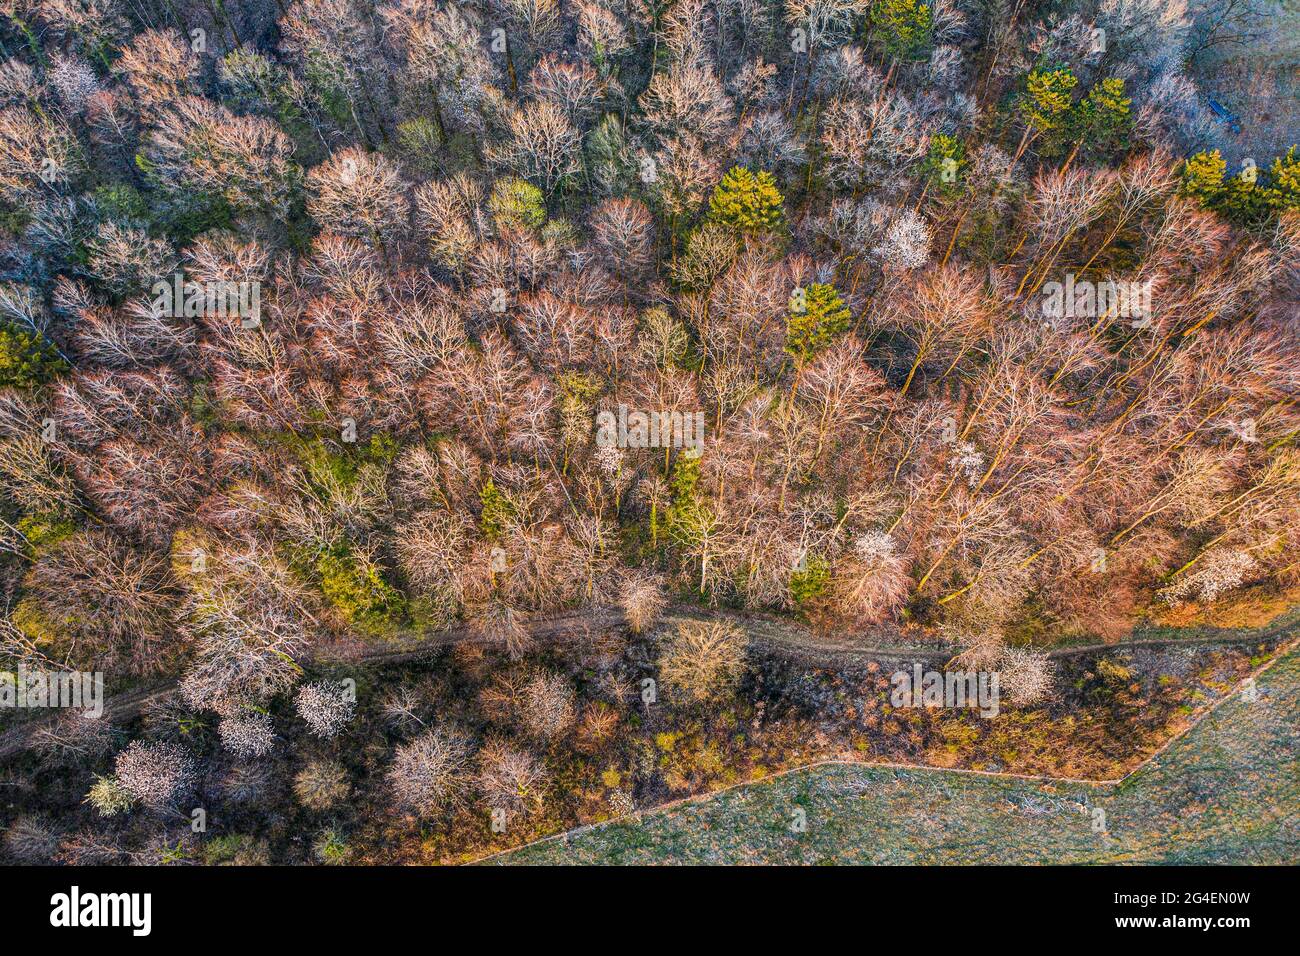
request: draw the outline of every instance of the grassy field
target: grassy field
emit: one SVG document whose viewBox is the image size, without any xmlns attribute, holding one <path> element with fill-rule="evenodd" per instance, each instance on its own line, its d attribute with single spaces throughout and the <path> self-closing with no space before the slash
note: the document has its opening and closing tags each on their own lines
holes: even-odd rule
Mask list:
<svg viewBox="0 0 1300 956">
<path fill-rule="evenodd" d="M 1040 784 L 939 771 L 840 766 L 819 767 L 646 815 L 641 822 L 606 825 L 523 849 L 491 861 L 510 864 L 817 863 L 865 864 L 1010 863 L 1290 863 L 1300 851 L 1300 653 L 1292 653 L 1259 678 L 1257 700 L 1231 699 L 1139 773 L 1114 786 Z M 806 832 L 791 832 L 799 810 L 806 819 Z"/>
</svg>

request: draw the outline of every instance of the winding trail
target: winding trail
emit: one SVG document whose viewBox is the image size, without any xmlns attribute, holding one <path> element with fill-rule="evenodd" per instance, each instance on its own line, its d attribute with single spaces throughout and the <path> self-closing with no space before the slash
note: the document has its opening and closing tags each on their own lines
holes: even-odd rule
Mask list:
<svg viewBox="0 0 1300 956">
<path fill-rule="evenodd" d="M 326 654 L 310 654 L 299 660 L 301 665 L 342 664 L 377 665 L 405 663 L 421 659 L 439 648 L 458 643 L 498 643 L 469 628 L 463 627 L 432 633 L 410 631 L 396 636 L 393 641 L 378 647 L 363 647 L 354 652 L 342 651 Z M 526 624 L 530 639 L 538 643 L 581 636 L 622 624 L 622 613 L 615 608 L 587 608 L 535 619 Z M 114 722 L 127 722 L 139 716 L 151 704 L 164 698 L 180 685 L 175 678 L 148 684 L 105 699 L 102 718 Z M 61 711 L 53 710 L 21 723 L 0 735 L 0 762 L 10 759 L 29 748 L 39 730 L 56 720 Z"/>
<path fill-rule="evenodd" d="M 685 604 L 669 607 L 660 623 L 672 624 L 686 620 L 730 620 L 745 628 L 753 645 L 814 667 L 831 668 L 864 664 L 870 661 L 924 662 L 950 658 L 954 648 L 937 642 L 927 647 L 873 646 L 859 643 L 901 633 L 896 630 L 875 629 L 841 634 L 832 639 L 792 622 L 771 616 L 703 608 Z M 385 665 L 414 662 L 445 646 L 463 643 L 493 644 L 502 642 L 465 626 L 438 632 L 408 631 L 397 634 L 382 646 L 367 646 L 309 654 L 299 662 L 305 666 L 334 664 Z M 619 607 L 593 606 L 535 618 L 525 623 L 531 643 L 542 644 L 573 640 L 625 627 L 625 618 Z M 1093 644 L 1063 647 L 1049 652 L 1053 658 L 1063 658 L 1099 651 L 1179 645 L 1193 647 L 1249 644 L 1286 636 L 1298 626 L 1292 621 L 1244 633 L 1210 631 L 1199 637 L 1140 639 L 1108 644 Z M 113 696 L 104 701 L 103 718 L 116 723 L 129 722 L 176 689 L 179 681 L 172 679 L 151 683 Z M 57 719 L 60 711 L 52 710 L 0 733 L 0 762 L 9 760 L 29 749 L 39 731 Z"/>
</svg>

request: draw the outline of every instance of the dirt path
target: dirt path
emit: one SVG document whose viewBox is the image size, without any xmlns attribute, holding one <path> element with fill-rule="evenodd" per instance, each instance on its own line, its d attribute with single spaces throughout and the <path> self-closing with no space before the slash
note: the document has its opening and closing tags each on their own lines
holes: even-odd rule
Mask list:
<svg viewBox="0 0 1300 956">
<path fill-rule="evenodd" d="M 355 652 L 338 652 L 306 657 L 299 662 L 305 665 L 331 663 L 353 663 L 363 665 L 397 664 L 415 661 L 444 646 L 460 643 L 495 643 L 468 628 L 459 628 L 432 634 L 411 632 L 382 647 L 363 648 Z M 531 639 L 539 643 L 580 636 L 622 624 L 622 613 L 612 607 L 571 611 L 535 620 L 527 625 Z M 176 689 L 179 682 L 175 679 L 155 682 L 111 697 L 104 702 L 102 719 L 120 723 L 135 719 L 151 704 L 164 698 Z M 40 729 L 56 719 L 61 711 L 53 710 L 0 733 L 0 761 L 8 760 L 27 749 Z"/>
<path fill-rule="evenodd" d="M 832 668 L 878 661 L 901 662 L 942 662 L 950 658 L 956 649 L 936 642 L 927 647 L 873 646 L 865 642 L 901 634 L 897 630 L 875 629 L 821 636 L 798 624 L 768 616 L 679 605 L 669 609 L 662 620 L 670 625 L 687 620 L 732 620 L 746 630 L 754 646 L 813 667 Z M 328 650 L 301 660 L 304 665 L 325 664 L 388 665 L 417 661 L 437 649 L 457 643 L 497 643 L 474 630 L 464 627 L 433 633 L 413 631 L 398 635 L 383 646 Z M 531 641 L 539 645 L 595 635 L 625 625 L 621 610 L 603 606 L 569 611 L 532 620 L 526 624 Z M 1183 645 L 1190 646 L 1238 645 L 1280 638 L 1296 628 L 1293 622 L 1242 634 L 1214 633 L 1198 638 L 1160 638 L 1066 647 L 1051 651 L 1052 658 L 1064 658 L 1098 651 Z M 173 679 L 138 687 L 105 700 L 103 718 L 118 723 L 131 721 L 175 690 L 179 682 Z M 51 711 L 0 733 L 0 761 L 8 760 L 29 749 L 38 731 L 56 719 L 60 711 Z"/>
</svg>

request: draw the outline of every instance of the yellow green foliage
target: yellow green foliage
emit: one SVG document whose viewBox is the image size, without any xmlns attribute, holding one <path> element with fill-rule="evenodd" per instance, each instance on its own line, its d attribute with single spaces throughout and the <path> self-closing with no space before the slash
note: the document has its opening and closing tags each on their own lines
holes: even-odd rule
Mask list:
<svg viewBox="0 0 1300 956">
<path fill-rule="evenodd" d="M 889 56 L 907 59 L 913 58 L 921 54 L 931 41 L 934 25 L 932 6 L 920 0 L 875 0 L 870 9 L 871 32 Z"/>
<path fill-rule="evenodd" d="M 1025 92 L 1020 99 L 1019 106 L 1022 117 L 1030 128 L 1040 133 L 1058 129 L 1063 123 L 1071 106 L 1073 89 L 1078 85 L 1078 79 L 1068 68 L 1040 69 L 1031 71 L 1027 78 Z"/>
<path fill-rule="evenodd" d="M 320 578 L 322 593 L 348 623 L 365 630 L 381 629 L 394 624 L 404 611 L 404 601 L 401 594 L 384 580 L 377 565 L 343 545 L 337 545 L 321 553 L 316 564 L 316 570 Z"/>
<path fill-rule="evenodd" d="M 1211 205 L 1223 191 L 1223 183 L 1226 165 L 1218 148 L 1211 151 L 1202 151 L 1195 154 L 1185 161 L 1181 175 L 1181 190 L 1184 194 L 1197 199 L 1204 205 Z"/>
<path fill-rule="evenodd" d="M 1124 80 L 1117 78 L 1106 78 L 1092 88 L 1084 99 L 1078 104 L 1074 121 L 1076 138 L 1091 152 L 1105 154 L 1122 147 L 1127 139 L 1132 124 L 1131 115 L 1131 99 L 1124 96 Z"/>
<path fill-rule="evenodd" d="M 52 346 L 37 333 L 24 330 L 12 325 L 4 324 L 0 326 L 0 387 L 33 388 L 43 384 L 66 369 L 66 365 Z"/>
<path fill-rule="evenodd" d="M 39 606 L 37 602 L 29 598 L 24 598 L 14 608 L 11 614 L 11 621 L 23 634 L 28 639 L 37 645 L 50 646 L 57 643 L 62 631 L 59 622 L 49 619 Z"/>
<path fill-rule="evenodd" d="M 515 515 L 515 509 L 505 494 L 498 489 L 490 479 L 480 490 L 479 496 L 481 505 L 480 528 L 486 540 L 495 542 L 499 539 L 509 521 Z"/>
<path fill-rule="evenodd" d="M 1298 146 L 1292 145 L 1284 157 L 1276 157 L 1270 169 L 1270 177 L 1269 204 L 1279 212 L 1285 210 L 1300 210 L 1300 155 L 1297 155 Z"/>
<path fill-rule="evenodd" d="M 797 289 L 792 296 L 787 321 L 787 334 L 786 351 L 802 362 L 819 352 L 850 327 L 851 313 L 836 289 L 829 284 L 813 283 L 802 289 Z"/>
<path fill-rule="evenodd" d="M 543 193 L 539 188 L 520 178 L 508 177 L 497 180 L 488 200 L 488 208 L 498 227 L 516 227 L 537 228 L 542 225 L 546 217 Z"/>
<path fill-rule="evenodd" d="M 955 137 L 940 132 L 931 137 L 926 158 L 922 165 L 922 169 L 928 183 L 932 189 L 945 196 L 951 196 L 959 191 L 962 172 L 966 165 L 964 145 Z"/>
<path fill-rule="evenodd" d="M 804 563 L 804 566 L 793 571 L 790 577 L 790 587 L 791 595 L 796 604 L 802 605 L 824 593 L 829 582 L 830 570 L 826 560 L 818 556 L 809 556 Z"/>
<path fill-rule="evenodd" d="M 782 196 L 771 174 L 761 171 L 755 173 L 742 166 L 736 166 L 727 172 L 712 194 L 709 213 L 710 219 L 740 233 L 747 234 L 771 233 L 781 227 L 784 217 Z"/>
<path fill-rule="evenodd" d="M 76 527 L 73 522 L 59 516 L 46 513 L 36 513 L 24 517 L 17 522 L 16 528 L 26 541 L 30 555 L 35 556 L 43 553 L 76 532 Z"/>
<path fill-rule="evenodd" d="M 1181 192 L 1196 199 L 1200 204 L 1241 225 L 1259 227 L 1266 226 L 1284 211 L 1300 209 L 1300 160 L 1296 146 L 1292 146 L 1285 156 L 1277 157 L 1268 170 L 1259 169 L 1249 161 L 1244 161 L 1241 169 L 1228 176 L 1225 163 L 1218 150 L 1198 152 L 1186 160 L 1181 171 Z"/>
<path fill-rule="evenodd" d="M 1097 662 L 1097 672 L 1099 676 L 1108 682 L 1124 683 L 1131 679 L 1132 673 L 1130 669 L 1123 666 L 1113 659 L 1108 657 L 1102 657 Z"/>
</svg>

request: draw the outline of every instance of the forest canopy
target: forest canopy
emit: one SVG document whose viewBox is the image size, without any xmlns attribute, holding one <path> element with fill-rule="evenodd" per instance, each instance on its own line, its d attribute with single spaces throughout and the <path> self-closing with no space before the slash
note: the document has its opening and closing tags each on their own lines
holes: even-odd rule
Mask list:
<svg viewBox="0 0 1300 956">
<path fill-rule="evenodd" d="M 254 755 L 270 731 L 256 711 L 277 695 L 303 692 L 302 664 L 323 646 L 367 645 L 461 628 L 524 655 L 533 619 L 569 609 L 616 606 L 639 632 L 669 603 L 793 615 L 823 628 L 930 626 L 983 651 L 1013 634 L 1120 636 L 1152 609 L 1215 601 L 1246 586 L 1300 582 L 1300 338 L 1297 334 L 1300 160 L 1296 149 L 1228 168 L 1218 127 L 1184 65 L 1207 27 L 1178 0 L 1006 3 L 999 0 L 321 0 L 317 1 L 4 0 L 0 8 L 0 651 L 9 662 L 180 680 L 188 707 L 221 715 L 227 748 Z M 436 725 L 402 745 L 394 772 L 404 807 L 422 813 L 462 799 L 443 772 L 470 760 L 461 730 Z M 136 742 L 94 794 L 107 807 L 167 800 L 195 771 L 166 745 Z M 735 682 L 734 635 L 703 631 L 675 646 L 671 677 L 700 701 Z M 577 719 L 543 673 L 509 698 L 552 702 L 528 718 L 538 740 Z M 487 752 L 510 793 L 533 786 L 529 755 L 498 739 Z M 327 765 L 299 781 L 309 801 L 346 788 Z M 318 686 L 302 707 L 328 727 L 342 707 Z M 600 414 L 619 424 L 613 441 L 597 441 Z"/>
</svg>

